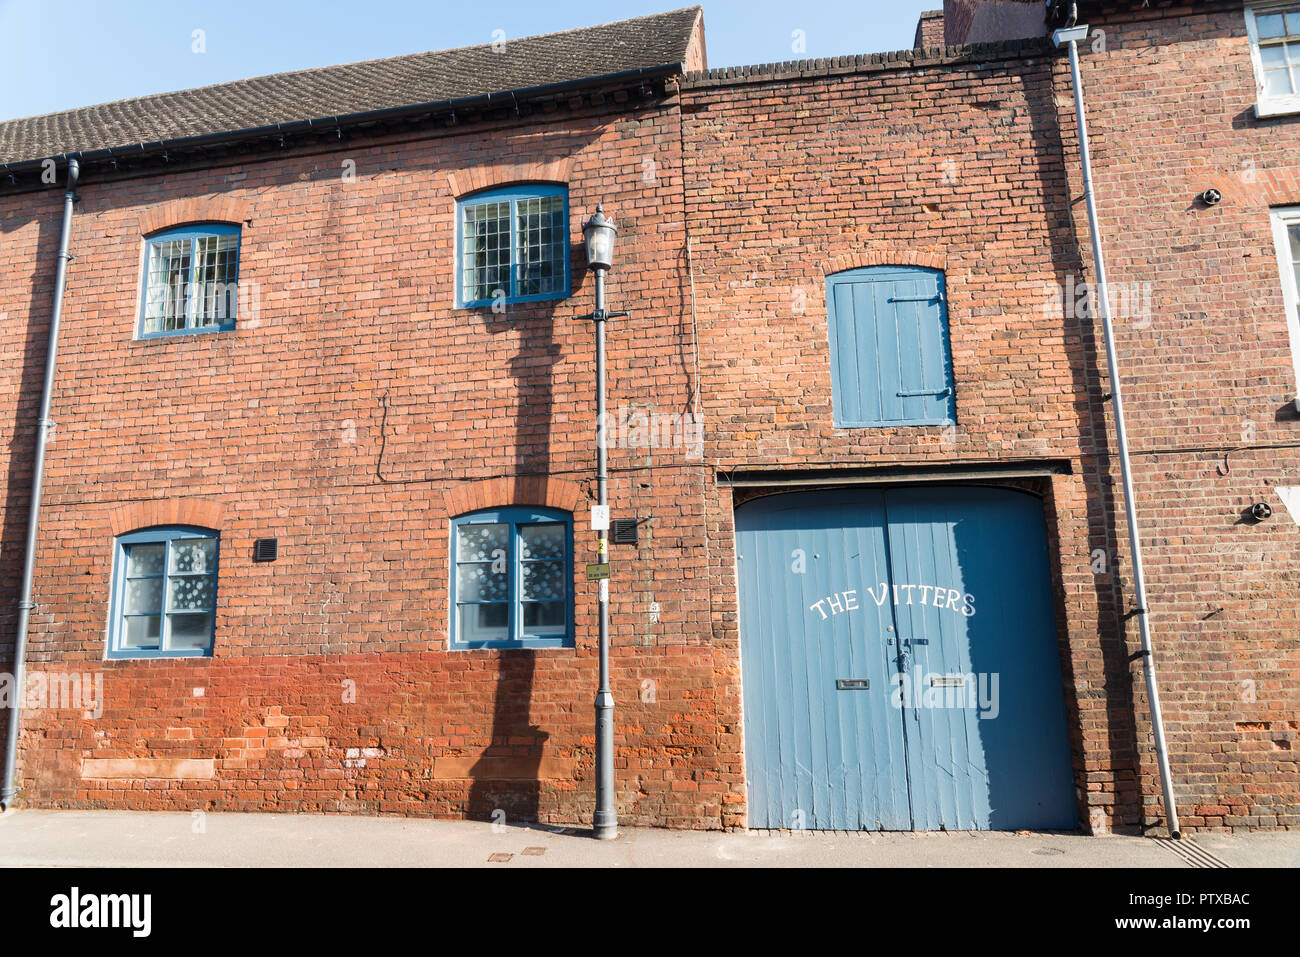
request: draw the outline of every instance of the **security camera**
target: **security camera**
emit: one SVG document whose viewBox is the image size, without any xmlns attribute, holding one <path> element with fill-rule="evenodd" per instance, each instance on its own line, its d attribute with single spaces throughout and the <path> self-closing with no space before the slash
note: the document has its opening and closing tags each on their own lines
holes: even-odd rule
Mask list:
<svg viewBox="0 0 1300 957">
<path fill-rule="evenodd" d="M 1222 194 L 1217 188 L 1210 188 L 1203 192 L 1199 197 L 1206 206 L 1216 206 L 1222 201 Z"/>
<path fill-rule="evenodd" d="M 1271 517 L 1272 513 L 1272 508 L 1266 503 L 1260 502 L 1252 505 L 1250 509 L 1250 513 L 1253 519 L 1257 521 L 1262 521 Z"/>
</svg>

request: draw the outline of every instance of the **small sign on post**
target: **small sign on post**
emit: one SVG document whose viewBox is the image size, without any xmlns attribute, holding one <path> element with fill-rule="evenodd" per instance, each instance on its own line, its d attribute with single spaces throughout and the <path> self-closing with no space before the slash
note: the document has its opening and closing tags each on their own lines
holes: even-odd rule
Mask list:
<svg viewBox="0 0 1300 957">
<path fill-rule="evenodd" d="M 586 573 L 588 581 L 596 581 L 610 578 L 610 567 L 609 563 L 600 563 L 598 564 L 588 564 L 586 567 Z"/>
<path fill-rule="evenodd" d="M 610 527 L 610 514 L 608 505 L 593 505 L 591 508 L 591 526 L 594 531 L 607 531 Z"/>
</svg>

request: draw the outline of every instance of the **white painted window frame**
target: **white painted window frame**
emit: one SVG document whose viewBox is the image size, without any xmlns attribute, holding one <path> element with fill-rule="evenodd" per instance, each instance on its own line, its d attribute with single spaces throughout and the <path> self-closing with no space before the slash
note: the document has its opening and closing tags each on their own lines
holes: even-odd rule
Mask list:
<svg viewBox="0 0 1300 957">
<path fill-rule="evenodd" d="M 1278 263 L 1279 275 L 1286 312 L 1286 321 L 1294 371 L 1298 390 L 1300 390 L 1300 292 L 1291 255 L 1288 226 L 1300 225 L 1300 206 L 1274 208 L 1270 212 L 1273 236 Z M 1300 393 L 1294 397 L 1296 408 L 1300 412 Z"/>
<path fill-rule="evenodd" d="M 1265 95 L 1265 77 L 1260 50 L 1260 43 L 1256 20 L 1256 15 L 1271 13 L 1280 9 L 1293 8 L 1299 5 L 1295 0 L 1282 0 L 1282 2 L 1262 2 L 1246 7 L 1244 11 L 1252 63 L 1256 84 L 1256 100 L 1255 111 L 1258 118 L 1280 116 L 1300 113 L 1300 92 L 1284 96 L 1275 96 L 1269 97 Z"/>
</svg>

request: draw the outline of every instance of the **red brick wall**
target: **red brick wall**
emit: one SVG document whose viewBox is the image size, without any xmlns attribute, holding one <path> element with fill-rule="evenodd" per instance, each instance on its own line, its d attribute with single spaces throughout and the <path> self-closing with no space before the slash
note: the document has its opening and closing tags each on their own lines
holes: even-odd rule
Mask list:
<svg viewBox="0 0 1300 957">
<path fill-rule="evenodd" d="M 1085 282 L 1088 238 L 1082 213 L 1068 73 L 1060 59 L 1039 56 L 976 72 L 921 57 L 911 71 L 860 61 L 856 68 L 763 76 L 699 78 L 687 98 L 687 197 L 701 289 L 701 370 L 706 414 L 720 468 L 869 466 L 1067 458 L 1076 474 L 1055 480 L 1046 508 L 1057 551 L 1063 660 L 1082 809 L 1094 829 L 1157 822 L 1162 816 L 1145 690 L 1138 664 L 1129 563 L 1100 331 L 1086 313 L 1044 307 L 1043 291 Z M 1153 619 L 1178 799 L 1185 829 L 1296 825 L 1297 642 L 1294 594 L 1297 530 L 1269 486 L 1293 483 L 1296 390 L 1267 216 L 1267 206 L 1300 203 L 1293 124 L 1250 121 L 1253 84 L 1240 10 L 1107 22 L 1107 49 L 1085 54 L 1103 220 L 1109 216 L 1113 287 L 1136 283 L 1140 310 L 1150 281 L 1152 309 L 1119 328 Z M 890 260 L 941 265 L 947 270 L 959 428 L 838 431 L 831 426 L 823 272 Z M 724 507 L 713 560 L 727 574 L 731 538 Z M 1215 210 L 1196 210 L 1191 197 L 1214 184 L 1229 198 Z M 1241 518 L 1254 501 L 1272 501 L 1276 519 L 1258 527 Z"/>
<path fill-rule="evenodd" d="M 594 587 L 581 572 L 595 549 L 583 515 L 594 491 L 594 344 L 591 283 L 585 275 L 580 225 L 600 201 L 621 226 L 620 261 L 609 282 L 610 306 L 634 312 L 610 324 L 610 406 L 676 413 L 688 408 L 694 369 L 683 280 L 679 114 L 668 107 L 559 113 L 556 118 L 296 151 L 165 176 L 83 180 L 76 219 L 46 484 L 29 661 L 33 670 L 103 672 L 104 715 L 89 721 L 77 710 L 28 710 L 20 768 L 27 802 L 58 805 L 490 814 L 574 822 L 590 816 L 595 651 Z M 640 547 L 612 547 L 620 805 L 627 822 L 716 828 L 737 785 L 735 732 L 717 726 L 700 463 L 681 449 L 612 449 L 610 494 L 615 514 L 643 518 Z M 577 649 L 534 652 L 447 651 L 448 519 L 461 510 L 517 502 L 575 508 Z M 103 661 L 112 539 L 127 525 L 198 515 L 220 528 L 222 553 L 215 658 L 177 661 Z M 507 314 L 453 309 L 454 192 L 536 177 L 569 180 L 574 295 L 560 302 L 512 306 Z M 0 197 L 4 283 L 0 467 L 10 469 L 4 509 L 5 616 L 14 605 L 36 398 L 39 393 L 61 190 Z M 241 284 L 259 295 L 234 332 L 136 341 L 142 231 L 197 218 L 243 220 Z M 253 564 L 252 540 L 278 535 L 279 561 Z M 108 759 L 191 761 L 199 765 L 101 764 Z M 342 178 L 345 160 L 355 161 L 355 182 Z"/>
<path fill-rule="evenodd" d="M 712 451 L 724 466 L 888 462 L 892 463 L 1066 457 L 1078 453 L 1083 404 L 1077 393 L 1078 330 L 1043 316 L 1044 301 L 1066 266 L 1052 259 L 1053 244 L 1063 238 L 1058 207 L 1065 189 L 1063 164 L 1051 151 L 1054 117 L 1050 70 L 1009 60 L 977 71 L 955 67 L 833 76 L 797 83 L 700 81 L 687 95 L 687 200 L 697 271 L 703 393 Z M 842 430 L 832 425 L 825 299 L 825 276 L 856 265 L 912 263 L 946 269 L 958 419 L 957 428 L 923 427 Z"/>
<path fill-rule="evenodd" d="M 1046 485 L 1045 511 L 1059 565 L 1056 576 L 1063 667 L 1082 819 L 1099 828 L 1136 821 L 1133 725 L 1127 703 L 1096 691 L 1126 683 L 1127 665 L 1116 641 L 1114 597 L 1091 573 L 1089 557 L 1104 532 L 1098 488 L 1082 466 L 1097 421 L 1080 322 L 1044 309 L 1045 300 L 1079 263 L 1067 217 L 1066 173 L 1060 150 L 1051 64 L 1040 57 L 971 65 L 920 56 L 921 68 L 866 62 L 793 80 L 713 74 L 694 78 L 685 96 L 687 202 L 696 265 L 703 405 L 711 453 L 719 470 L 1067 463 L 1071 471 Z M 957 427 L 833 428 L 824 277 L 839 270 L 872 264 L 914 264 L 946 269 L 957 406 Z M 711 533 L 718 595 L 734 596 L 734 555 L 729 496 L 724 492 Z M 735 615 L 728 605 L 718 635 L 736 641 Z"/>
<path fill-rule="evenodd" d="M 1291 403 L 1297 392 L 1269 218 L 1269 206 L 1300 204 L 1300 126 L 1294 118 L 1260 122 L 1253 118 L 1254 82 L 1241 3 L 1207 3 L 1093 19 L 1094 37 L 1081 50 L 1099 209 L 1112 285 L 1150 284 L 1152 309 L 1147 321 L 1121 316 L 1116 328 L 1161 692 L 1181 813 L 1188 827 L 1297 826 L 1300 822 L 1300 768 L 1296 765 L 1300 714 L 1300 532 L 1271 487 L 1296 483 L 1300 421 Z M 1243 520 L 1243 511 L 1260 501 L 1270 503 L 1275 516 L 1260 525 Z M 1057 67 L 1063 117 L 1071 130 L 1068 72 Z M 1225 195 L 1222 204 L 1208 209 L 1194 198 L 1212 185 Z M 1143 761 L 1147 803 L 1156 803 L 1154 765 Z M 1114 456 L 1100 458 L 1101 473 L 1119 488 Z M 1072 131 L 1071 194 L 1082 191 Z M 1126 573 L 1117 584 L 1127 608 L 1133 601 Z M 1086 249 L 1086 219 L 1080 207 L 1076 226 Z M 1130 622 L 1126 647 L 1137 651 L 1136 626 Z M 1128 570 L 1127 548 L 1121 548 L 1120 570 Z M 1146 697 L 1139 681 L 1134 691 L 1142 708 Z"/>
</svg>

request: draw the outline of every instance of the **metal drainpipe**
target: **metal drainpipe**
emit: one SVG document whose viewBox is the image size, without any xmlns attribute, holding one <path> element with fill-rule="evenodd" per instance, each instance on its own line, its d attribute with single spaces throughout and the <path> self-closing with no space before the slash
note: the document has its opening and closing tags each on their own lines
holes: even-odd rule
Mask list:
<svg viewBox="0 0 1300 957">
<path fill-rule="evenodd" d="M 18 789 L 15 785 L 15 772 L 21 720 L 21 707 L 25 694 L 25 656 L 32 603 L 33 583 L 46 446 L 52 423 L 50 416 L 66 280 L 66 267 L 71 258 L 68 251 L 79 171 L 79 160 L 69 158 L 51 319 L 35 455 L 18 621 L 14 655 L 14 691 L 8 718 L 8 732 L 2 789 L 0 789 L 0 808 L 8 809 Z"/>
<path fill-rule="evenodd" d="M 1144 675 L 1151 711 L 1156 753 L 1162 786 L 1168 828 L 1173 837 L 1181 837 L 1151 644 L 1148 603 L 1130 462 L 1107 279 L 1093 186 L 1083 87 L 1081 78 L 1077 42 L 1087 37 L 1089 28 L 1084 25 L 1060 29 L 1052 33 L 1055 45 L 1068 47 L 1076 113 L 1081 163 L 1097 287 L 1096 298 L 1103 324 L 1131 554 Z"/>
</svg>

